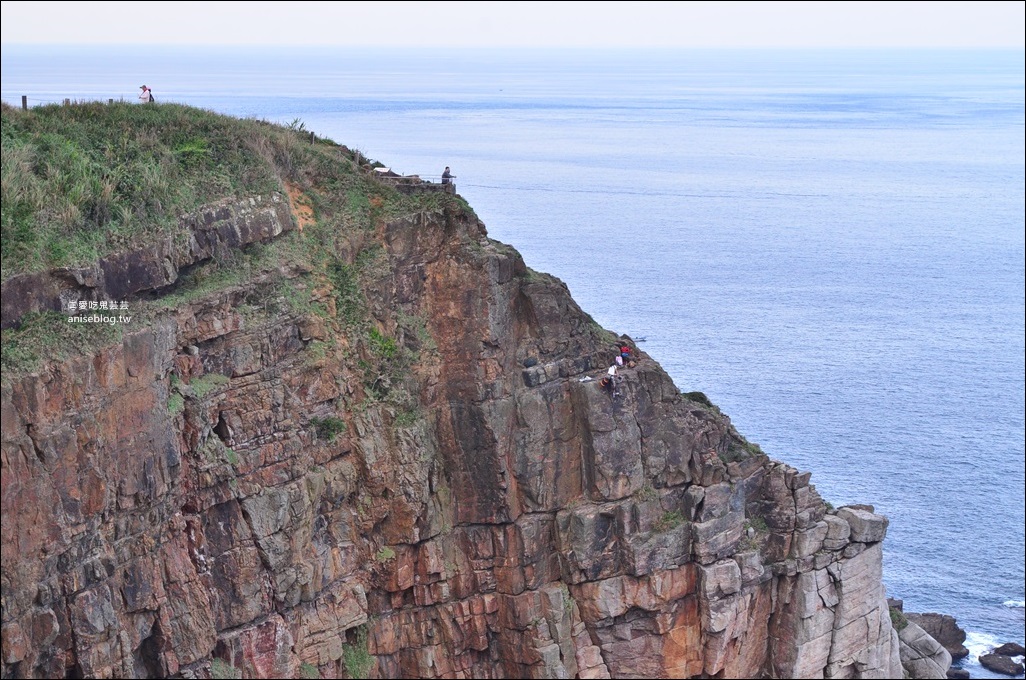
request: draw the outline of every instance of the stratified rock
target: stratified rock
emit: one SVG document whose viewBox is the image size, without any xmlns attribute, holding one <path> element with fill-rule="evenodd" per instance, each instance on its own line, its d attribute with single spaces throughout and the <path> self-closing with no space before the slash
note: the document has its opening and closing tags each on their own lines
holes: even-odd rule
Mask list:
<svg viewBox="0 0 1026 680">
<path fill-rule="evenodd" d="M 918 625 L 948 650 L 953 660 L 961 659 L 968 655 L 969 651 L 963 644 L 966 638 L 966 632 L 958 626 L 954 617 L 947 615 L 935 613 L 905 613 L 908 620 Z"/>
<path fill-rule="evenodd" d="M 1026 670 L 1023 663 L 1016 661 L 1010 657 L 1000 654 L 991 653 L 982 655 L 979 658 L 980 663 L 987 669 L 997 673 L 1012 676 L 1022 675 Z"/>
<path fill-rule="evenodd" d="M 951 657 L 947 650 L 918 625 L 910 621 L 898 633 L 900 644 L 900 656 L 902 665 L 911 678 L 926 680 L 946 678 L 951 664 Z"/>
<path fill-rule="evenodd" d="M 933 674 L 948 654 L 917 626 L 900 638 L 891 623 L 882 582 L 882 544 L 888 520 L 862 505 L 829 513 L 806 473 L 773 461 L 743 440 L 719 409 L 681 394 L 663 369 L 639 352 L 637 367 L 624 370 L 615 400 L 597 384 L 615 351 L 608 334 L 582 312 L 559 280 L 529 270 L 515 250 L 491 241 L 474 214 L 455 202 L 356 231 L 351 254 L 370 257 L 358 291 L 294 270 L 270 290 L 258 276 L 187 298 L 94 351 L 51 362 L 40 373 L 6 377 L 2 385 L 2 677 L 208 677 L 214 669 L 250 677 L 355 677 L 735 677 L 901 677 L 903 659 Z M 278 204 L 244 213 L 232 203 L 209 211 L 183 266 L 205 261 L 207 251 L 275 238 L 285 231 Z M 121 294 L 159 295 L 178 274 L 142 276 Z M 338 308 L 358 292 L 368 316 L 350 326 Z M 299 310 L 270 304 L 285 290 L 300 301 Z M 102 278 L 108 292 L 122 276 Z"/>
</svg>

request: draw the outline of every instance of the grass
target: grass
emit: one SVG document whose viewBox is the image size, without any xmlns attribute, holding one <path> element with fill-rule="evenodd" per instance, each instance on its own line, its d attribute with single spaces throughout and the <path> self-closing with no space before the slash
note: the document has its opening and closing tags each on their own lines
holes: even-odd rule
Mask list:
<svg viewBox="0 0 1026 680">
<path fill-rule="evenodd" d="M 191 381 L 190 386 L 197 399 L 203 399 L 209 394 L 230 381 L 229 377 L 218 373 L 209 373 Z"/>
<path fill-rule="evenodd" d="M 265 138 L 271 133 L 254 121 L 240 120 L 170 103 L 151 107 L 93 102 L 69 106 L 51 105 L 24 110 L 2 105 L 2 154 L 3 212 L 2 274 L 4 281 L 16 272 L 87 264 L 142 237 L 171 233 L 177 229 L 177 216 L 225 196 L 271 192 L 279 186 L 279 173 L 252 144 L 253 138 Z M 280 132 L 274 133 L 273 147 L 284 147 Z"/>
<path fill-rule="evenodd" d="M 185 401 L 183 396 L 178 393 L 174 393 L 169 396 L 167 408 L 170 416 L 176 416 L 184 410 Z"/>
<path fill-rule="evenodd" d="M 211 662 L 211 677 L 215 680 L 234 680 L 243 678 L 242 671 L 224 660 L 215 657 Z"/>
<path fill-rule="evenodd" d="M 719 457 L 724 463 L 737 462 L 748 459 L 754 456 L 757 457 L 766 456 L 759 445 L 748 441 L 742 438 L 740 442 L 731 439 L 725 452 L 720 452 Z"/>
<path fill-rule="evenodd" d="M 337 417 L 331 416 L 322 418 L 318 417 L 314 417 L 310 419 L 310 423 L 314 428 L 319 438 L 325 439 L 330 442 L 335 440 L 338 435 L 344 433 L 347 427 L 345 421 Z"/>
<path fill-rule="evenodd" d="M 653 525 L 653 531 L 657 533 L 662 533 L 670 531 L 679 527 L 685 522 L 685 517 L 681 511 L 666 511 L 661 518 Z"/>
<path fill-rule="evenodd" d="M 318 680 L 321 676 L 317 667 L 307 662 L 300 664 L 299 673 L 300 678 L 307 680 Z"/>
<path fill-rule="evenodd" d="M 375 558 L 378 562 L 386 562 L 394 558 L 396 554 L 393 548 L 385 546 L 376 553 Z"/>
<path fill-rule="evenodd" d="M 700 391 L 693 391 L 682 394 L 684 397 L 690 400 L 711 408 L 715 406 L 704 393 Z"/>
<path fill-rule="evenodd" d="M 648 501 L 655 500 L 658 496 L 658 495 L 654 488 L 649 484 L 644 484 L 635 495 L 638 500 L 643 501 Z"/>
<path fill-rule="evenodd" d="M 893 627 L 900 632 L 907 626 L 909 622 L 903 612 L 894 607 L 890 607 L 889 610 L 890 617 Z"/>
<path fill-rule="evenodd" d="M 343 646 L 343 664 L 349 677 L 355 679 L 366 678 L 374 664 L 374 658 L 368 651 L 367 628 L 365 624 L 356 628 L 351 634 L 347 632 L 347 637 L 351 640 Z"/>
<path fill-rule="evenodd" d="M 567 617 L 571 616 L 575 602 L 573 597 L 570 592 L 567 584 L 561 581 L 559 584 L 562 598 L 564 612 Z"/>
<path fill-rule="evenodd" d="M 121 341 L 123 330 L 123 324 L 89 323 L 71 323 L 66 315 L 56 312 L 47 311 L 27 314 L 22 320 L 21 327 L 0 330 L 0 341 L 2 348 L 0 355 L 0 364 L 5 382 L 18 374 L 37 370 L 46 360 L 66 358 L 73 355 L 91 352 Z"/>
<path fill-rule="evenodd" d="M 420 413 L 414 408 L 400 410 L 396 415 L 393 424 L 397 427 L 401 428 L 410 426 L 417 422 L 420 418 Z"/>
<path fill-rule="evenodd" d="M 423 212 L 461 211 L 461 200 L 441 192 L 406 196 L 356 166 L 352 151 L 324 139 L 312 144 L 302 122 L 291 126 L 226 116 L 182 105 L 162 103 L 145 107 L 123 103 L 90 102 L 34 107 L 26 111 L 2 103 L 2 177 L 0 277 L 5 281 L 18 274 L 94 264 L 101 258 L 169 239 L 184 246 L 190 237 L 188 221 L 181 218 L 216 202 L 277 192 L 286 197 L 286 184 L 296 188 L 316 218 L 301 231 L 288 232 L 265 244 L 252 244 L 181 272 L 181 279 L 154 298 L 132 299 L 133 325 L 143 324 L 194 301 L 264 279 L 271 288 L 260 290 L 238 308 L 248 323 L 276 314 L 316 314 L 340 330 L 359 330 L 386 372 L 402 373 L 401 359 L 409 352 L 399 340 L 368 328 L 369 308 L 365 287 L 387 276 L 389 263 L 372 230 L 383 221 Z M 122 328 L 88 324 L 72 327 L 58 314 L 36 313 L 24 317 L 20 328 L 2 331 L 3 381 L 41 368 L 47 361 L 90 352 L 119 341 Z M 334 319 L 325 304 L 311 301 L 310 292 L 326 283 L 334 289 Z M 403 332 L 418 334 L 424 347 L 431 341 L 422 322 Z"/>
<path fill-rule="evenodd" d="M 747 519 L 745 523 L 745 529 L 752 528 L 758 533 L 763 534 L 767 533 L 769 530 L 766 520 L 760 516 L 752 516 Z"/>
<path fill-rule="evenodd" d="M 372 352 L 379 358 L 386 361 L 392 360 L 398 355 L 399 351 L 397 344 L 393 338 L 385 336 L 376 329 L 372 327 L 369 332 L 369 340 Z"/>
</svg>

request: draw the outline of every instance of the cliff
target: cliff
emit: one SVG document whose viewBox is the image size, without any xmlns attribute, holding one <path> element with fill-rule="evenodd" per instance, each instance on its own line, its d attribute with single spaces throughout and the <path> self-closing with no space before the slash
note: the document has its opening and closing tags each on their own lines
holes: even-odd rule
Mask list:
<svg viewBox="0 0 1026 680">
<path fill-rule="evenodd" d="M 400 191 L 338 144 L 285 142 L 296 130 L 273 130 L 280 138 L 248 144 L 277 173 L 277 190 L 200 197 L 163 232 L 146 231 L 85 261 L 5 271 L 2 409 L 2 677 L 902 677 L 899 648 L 880 578 L 887 520 L 864 505 L 833 510 L 816 493 L 808 475 L 769 459 L 700 393 L 682 394 L 656 362 L 639 350 L 614 398 L 598 385 L 621 340 L 580 310 L 560 280 L 530 270 L 515 250 L 488 238 L 485 227 L 461 199 L 430 184 Z M 127 302 L 131 320 L 91 324 L 69 321 L 68 304 L 76 302 Z"/>
</svg>

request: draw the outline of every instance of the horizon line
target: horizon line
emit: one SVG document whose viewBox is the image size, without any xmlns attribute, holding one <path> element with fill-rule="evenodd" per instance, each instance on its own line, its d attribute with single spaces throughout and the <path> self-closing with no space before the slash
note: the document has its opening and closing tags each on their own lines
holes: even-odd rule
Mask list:
<svg viewBox="0 0 1026 680">
<path fill-rule="evenodd" d="M 121 42 L 111 43 L 89 42 L 60 42 L 9 41 L 0 43 L 0 47 L 83 47 L 104 48 L 127 47 L 207 47 L 226 50 L 243 47 L 267 49 L 280 48 L 300 49 L 321 48 L 354 49 L 409 49 L 446 51 L 499 50 L 615 51 L 620 50 L 642 51 L 763 50 L 904 50 L 915 51 L 938 50 L 971 50 L 1006 51 L 1026 49 L 1026 45 L 821 45 L 712 45 L 694 46 L 666 45 L 621 45 L 605 46 L 583 45 L 466 45 L 449 46 L 445 45 L 299 43 L 278 43 L 270 44 L 258 42 L 225 44 L 221 43 L 157 42 Z"/>
</svg>

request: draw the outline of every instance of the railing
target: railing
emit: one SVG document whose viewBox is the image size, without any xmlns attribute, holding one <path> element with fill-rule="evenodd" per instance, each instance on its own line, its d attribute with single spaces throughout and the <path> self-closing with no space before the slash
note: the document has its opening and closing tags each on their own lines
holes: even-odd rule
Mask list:
<svg viewBox="0 0 1026 680">
<path fill-rule="evenodd" d="M 456 194 L 455 183 L 450 180 L 446 183 L 441 175 L 403 175 L 393 172 L 390 168 L 384 167 L 374 168 L 374 173 L 383 180 L 395 185 L 400 192 L 409 194 L 414 193 L 441 192 Z"/>
</svg>

